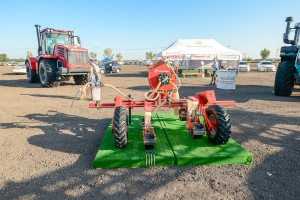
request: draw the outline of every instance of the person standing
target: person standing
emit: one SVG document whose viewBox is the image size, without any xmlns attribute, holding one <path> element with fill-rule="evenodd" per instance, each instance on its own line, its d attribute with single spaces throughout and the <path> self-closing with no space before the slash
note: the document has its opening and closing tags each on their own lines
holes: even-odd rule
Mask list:
<svg viewBox="0 0 300 200">
<path fill-rule="evenodd" d="M 216 80 L 216 73 L 219 68 L 218 69 L 218 64 L 217 59 L 215 56 L 212 66 L 212 78 L 210 84 L 215 84 Z"/>
</svg>

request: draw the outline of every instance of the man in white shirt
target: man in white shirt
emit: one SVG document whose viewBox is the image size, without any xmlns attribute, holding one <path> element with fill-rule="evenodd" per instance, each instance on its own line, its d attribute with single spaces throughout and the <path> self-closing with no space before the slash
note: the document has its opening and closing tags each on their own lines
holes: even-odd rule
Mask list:
<svg viewBox="0 0 300 200">
<path fill-rule="evenodd" d="M 212 67 L 212 78 L 210 84 L 215 84 L 216 77 L 216 73 L 219 68 L 218 69 L 218 64 L 217 59 L 215 56 L 214 61 Z"/>
</svg>

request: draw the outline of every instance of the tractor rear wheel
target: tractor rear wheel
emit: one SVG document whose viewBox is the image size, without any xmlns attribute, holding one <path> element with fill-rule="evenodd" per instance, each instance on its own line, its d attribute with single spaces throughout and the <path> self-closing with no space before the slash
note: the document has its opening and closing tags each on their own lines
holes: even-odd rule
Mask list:
<svg viewBox="0 0 300 200">
<path fill-rule="evenodd" d="M 231 132 L 231 126 L 229 122 L 229 115 L 221 106 L 217 105 L 210 105 L 206 110 L 206 114 L 208 115 L 210 122 L 213 126 L 213 129 L 206 134 L 208 134 L 208 138 L 210 142 L 216 145 L 219 145 L 226 144 L 230 138 Z"/>
<path fill-rule="evenodd" d="M 87 83 L 88 81 L 88 76 L 86 75 L 75 75 L 77 76 L 73 76 L 74 80 L 76 85 L 83 85 Z"/>
<path fill-rule="evenodd" d="M 70 80 L 70 76 L 61 76 L 61 81 L 69 81 Z"/>
<path fill-rule="evenodd" d="M 277 96 L 289 96 L 293 93 L 292 92 L 294 85 L 295 82 L 294 75 L 296 72 L 296 70 L 294 66 L 294 62 L 290 61 L 282 61 L 284 62 L 280 62 L 276 73 L 274 89 L 276 97 Z"/>
<path fill-rule="evenodd" d="M 127 111 L 126 107 L 120 106 L 115 108 L 113 123 L 113 133 L 116 147 L 123 148 L 127 146 L 128 138 L 128 124 L 127 115 Z"/>
<path fill-rule="evenodd" d="M 35 70 L 31 70 L 31 68 L 29 62 L 26 62 L 26 68 L 27 80 L 29 83 L 33 83 L 38 82 L 38 77 Z"/>
<path fill-rule="evenodd" d="M 48 59 L 42 59 L 39 65 L 39 73 L 40 81 L 43 87 L 56 87 L 60 84 L 59 83 L 56 79 L 56 72 L 57 70 L 55 61 Z"/>
</svg>

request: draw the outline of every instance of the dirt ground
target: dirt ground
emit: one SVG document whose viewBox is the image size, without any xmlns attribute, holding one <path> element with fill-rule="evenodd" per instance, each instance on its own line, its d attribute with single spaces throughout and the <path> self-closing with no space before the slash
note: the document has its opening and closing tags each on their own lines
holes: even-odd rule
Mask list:
<svg viewBox="0 0 300 200">
<path fill-rule="evenodd" d="M 0 67 L 0 89 L 1 93 L 0 106 L 0 199 L 70 199 L 74 198 L 83 199 L 299 199 L 300 193 L 300 87 L 295 87 L 292 97 L 278 97 L 273 94 L 273 85 L 275 73 L 271 72 L 264 73 L 255 71 L 239 73 L 236 90 L 221 90 L 209 85 L 210 78 L 186 78 L 182 80 L 181 96 L 193 95 L 197 92 L 209 89 L 214 89 L 218 100 L 236 100 L 237 106 L 227 108 L 230 115 L 233 133 L 232 137 L 245 148 L 254 154 L 254 163 L 249 165 L 200 166 L 180 167 L 157 167 L 126 169 L 93 169 L 91 164 L 106 128 L 110 122 L 113 115 L 113 109 L 97 110 L 88 108 L 88 101 L 75 100 L 71 109 L 72 99 L 80 87 L 70 81 L 57 88 L 43 88 L 38 84 L 29 84 L 25 79 L 25 75 L 13 75 L 11 67 Z M 131 94 L 136 99 L 140 99 L 149 88 L 147 80 L 147 70 L 145 66 L 124 66 L 121 74 L 109 74 L 102 78 L 103 82 L 113 84 L 127 94 Z M 104 89 L 103 101 L 111 102 L 117 93 L 109 89 Z M 141 109 L 134 109 L 133 113 L 143 113 Z"/>
</svg>

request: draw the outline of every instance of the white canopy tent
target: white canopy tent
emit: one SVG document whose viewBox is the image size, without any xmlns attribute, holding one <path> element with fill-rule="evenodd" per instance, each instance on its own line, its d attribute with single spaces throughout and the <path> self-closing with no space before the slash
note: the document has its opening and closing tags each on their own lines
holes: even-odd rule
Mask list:
<svg viewBox="0 0 300 200">
<path fill-rule="evenodd" d="M 238 51 L 230 49 L 222 45 L 213 39 L 178 39 L 167 48 L 158 54 L 158 57 L 162 57 L 167 59 L 171 61 L 184 61 L 183 65 L 186 68 L 197 68 L 205 66 L 210 66 L 216 56 L 221 65 L 229 67 L 237 67 L 238 61 L 242 59 L 242 54 Z"/>
</svg>

